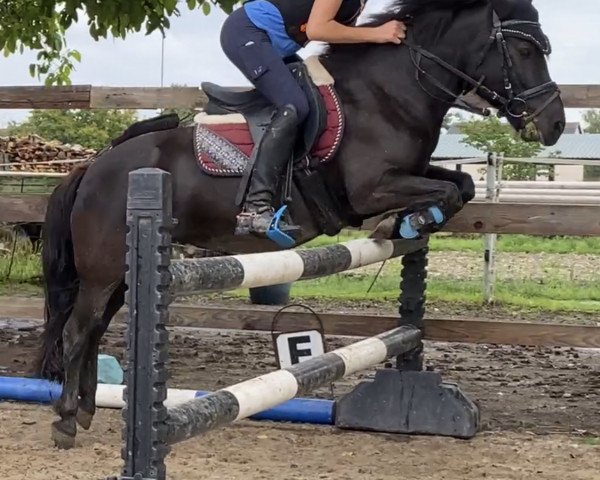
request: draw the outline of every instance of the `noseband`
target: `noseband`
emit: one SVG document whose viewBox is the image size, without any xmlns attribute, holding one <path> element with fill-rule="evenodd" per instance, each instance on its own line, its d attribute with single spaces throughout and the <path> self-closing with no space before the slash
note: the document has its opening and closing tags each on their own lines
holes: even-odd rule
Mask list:
<svg viewBox="0 0 600 480">
<path fill-rule="evenodd" d="M 409 38 L 404 41 L 411 51 L 411 57 L 416 68 L 416 79 L 423 90 L 432 97 L 468 111 L 485 116 L 490 116 L 489 109 L 474 106 L 460 97 L 466 90 L 459 95 L 454 93 L 421 67 L 421 61 L 423 57 L 432 61 L 449 71 L 463 80 L 474 89 L 475 93 L 494 106 L 498 106 L 498 116 L 508 116 L 521 119 L 523 128 L 538 116 L 561 94 L 557 84 L 551 81 L 515 94 L 511 77 L 513 70 L 513 64 L 506 41 L 506 37 L 520 38 L 531 43 L 545 55 L 551 54 L 551 47 L 547 37 L 541 32 L 541 25 L 537 22 L 521 20 L 509 20 L 502 22 L 496 12 L 493 10 L 493 28 L 486 46 L 477 65 L 477 69 L 482 65 L 488 53 L 495 44 L 502 59 L 502 68 L 504 80 L 504 90 L 503 94 L 490 89 L 483 84 L 485 76 L 478 81 L 448 63 L 432 53 L 415 44 Z M 428 77 L 434 86 L 453 98 L 453 102 L 448 102 L 430 93 L 422 84 L 420 74 Z M 528 101 L 549 92 L 553 92 L 544 103 L 532 113 L 527 112 Z M 514 83 L 520 86 L 521 82 L 513 75 Z M 526 30 L 533 30 L 533 34 Z M 540 39 L 535 33 L 539 34 Z"/>
</svg>

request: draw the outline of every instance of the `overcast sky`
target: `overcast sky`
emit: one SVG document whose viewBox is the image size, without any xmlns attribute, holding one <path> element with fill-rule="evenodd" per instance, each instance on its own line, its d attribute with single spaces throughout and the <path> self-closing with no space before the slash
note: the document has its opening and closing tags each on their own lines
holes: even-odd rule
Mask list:
<svg viewBox="0 0 600 480">
<path fill-rule="evenodd" d="M 553 52 L 549 65 L 553 79 L 559 83 L 600 84 L 600 61 L 597 53 L 600 49 L 600 8 L 598 0 L 533 0 L 539 10 L 543 28 L 553 44 Z M 226 15 L 215 7 L 208 17 L 198 11 L 190 12 L 184 3 L 181 7 L 182 16 L 172 19 L 172 27 L 167 34 L 165 42 L 164 67 L 164 86 L 175 84 L 194 86 L 205 80 L 230 85 L 246 85 L 246 81 L 234 66 L 230 64 L 220 48 L 219 32 Z M 141 34 L 132 35 L 126 40 L 107 40 L 95 42 L 89 37 L 86 24 L 82 23 L 71 29 L 68 36 L 69 47 L 80 50 L 84 58 L 71 77 L 74 84 L 89 84 L 101 86 L 161 86 L 161 37 L 158 33 L 148 36 Z M 22 55 L 15 55 L 8 58 L 0 57 L 0 85 L 38 85 L 39 81 L 29 76 L 28 67 L 35 57 L 30 51 Z M 4 126 L 9 120 L 22 120 L 27 112 L 18 110 L 0 110 L 0 126 Z M 376 10 L 386 0 L 370 0 L 368 11 Z M 574 110 L 567 110 L 569 120 L 578 120 L 580 112 Z M 320 46 L 316 45 L 300 53 L 304 56 L 318 51 Z"/>
</svg>

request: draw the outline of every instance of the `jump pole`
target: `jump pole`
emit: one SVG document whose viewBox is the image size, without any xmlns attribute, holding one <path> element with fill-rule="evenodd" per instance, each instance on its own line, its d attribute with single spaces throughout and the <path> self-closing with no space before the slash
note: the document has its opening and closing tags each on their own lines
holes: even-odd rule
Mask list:
<svg viewBox="0 0 600 480">
<path fill-rule="evenodd" d="M 192 400 L 168 410 L 167 429 L 165 441 L 170 444 L 188 439 L 213 429 L 251 416 L 259 412 L 276 406 L 300 394 L 304 394 L 346 376 L 376 365 L 390 357 L 410 351 L 418 346 L 422 335 L 419 329 L 413 326 L 403 326 L 294 365 L 288 368 L 279 370 L 239 383 L 203 397 Z"/>
<path fill-rule="evenodd" d="M 294 398 L 284 403 L 252 415 L 249 419 L 282 422 L 333 425 L 335 402 L 327 399 L 307 398 Z M 12 377 L 0 376 L 0 403 L 6 401 L 41 404 L 52 404 L 61 397 L 62 387 L 59 383 L 43 379 L 19 377 Z M 123 397 L 124 385 L 104 384 L 98 384 L 96 394 L 96 406 L 100 408 L 121 409 L 126 405 Z M 202 397 L 214 393 L 204 390 L 182 389 L 169 389 L 164 404 L 167 408 L 175 407 L 195 398 Z"/>
</svg>

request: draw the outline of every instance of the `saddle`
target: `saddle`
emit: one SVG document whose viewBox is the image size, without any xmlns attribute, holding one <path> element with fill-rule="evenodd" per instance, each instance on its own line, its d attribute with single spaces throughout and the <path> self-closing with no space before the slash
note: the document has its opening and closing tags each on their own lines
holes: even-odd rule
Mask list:
<svg viewBox="0 0 600 480">
<path fill-rule="evenodd" d="M 335 101 L 339 106 L 339 101 L 333 90 L 333 79 L 315 56 L 304 61 L 296 55 L 293 61 L 287 63 L 288 68 L 306 95 L 309 105 L 309 114 L 302 126 L 294 157 L 299 158 L 307 155 L 327 126 L 327 112 L 328 106 L 325 101 L 328 92 L 335 97 Z M 208 98 L 208 103 L 205 109 L 205 114 L 210 116 L 234 114 L 241 115 L 248 126 L 254 144 L 258 144 L 268 124 L 275 109 L 273 104 L 254 88 L 242 89 L 235 87 L 225 87 L 209 82 L 202 82 L 200 86 Z"/>
<path fill-rule="evenodd" d="M 290 183 L 294 182 L 305 201 L 313 212 L 317 223 L 325 234 L 334 235 L 341 230 L 343 223 L 337 201 L 327 188 L 319 172 L 319 167 L 334 157 L 342 140 L 344 124 L 344 118 L 341 105 L 333 86 L 333 79 L 315 56 L 304 61 L 298 58 L 286 64 L 305 93 L 309 103 L 309 115 L 301 126 L 282 194 L 282 203 L 289 200 Z M 202 82 L 201 87 L 209 100 L 203 112 L 195 117 L 194 146 L 196 157 L 200 168 L 209 175 L 242 177 L 250 171 L 255 150 L 268 126 L 276 107 L 258 91 L 253 88 L 224 87 L 210 82 Z"/>
</svg>

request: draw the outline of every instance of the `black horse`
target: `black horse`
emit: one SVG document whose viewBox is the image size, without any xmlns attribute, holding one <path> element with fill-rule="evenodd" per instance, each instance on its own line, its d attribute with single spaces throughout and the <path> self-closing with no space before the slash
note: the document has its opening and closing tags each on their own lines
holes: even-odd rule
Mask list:
<svg viewBox="0 0 600 480">
<path fill-rule="evenodd" d="M 564 109 L 556 84 L 552 82 L 545 62 L 551 47 L 539 24 L 538 13 L 530 0 L 397 0 L 386 13 L 375 16 L 368 23 L 380 24 L 393 18 L 409 21 L 407 42 L 401 46 L 365 44 L 333 46 L 319 59 L 333 78 L 345 119 L 345 127 L 339 148 L 331 160 L 314 168 L 336 203 L 339 222 L 335 228 L 352 225 L 387 212 L 410 211 L 419 213 L 435 205 L 444 217 L 429 230 L 435 231 L 474 197 L 474 186 L 470 175 L 429 165 L 446 112 L 471 90 L 497 110 L 526 139 L 552 145 L 560 138 L 565 124 Z M 229 252 L 256 252 L 281 248 L 267 239 L 234 236 L 240 175 L 214 177 L 199 169 L 194 146 L 194 127 L 181 127 L 150 132 L 114 144 L 88 164 L 73 171 L 51 194 L 45 222 L 42 254 L 46 293 L 46 319 L 37 374 L 63 382 L 63 393 L 55 408 L 60 418 L 52 424 L 52 436 L 58 447 L 69 448 L 75 444 L 76 423 L 88 430 L 95 412 L 96 366 L 99 341 L 124 300 L 127 173 L 142 167 L 156 167 L 171 173 L 173 185 L 174 215 L 178 220 L 173 232 L 173 241 Z M 291 182 L 291 216 L 302 229 L 295 242 L 299 245 L 327 231 L 295 183 Z"/>
</svg>

